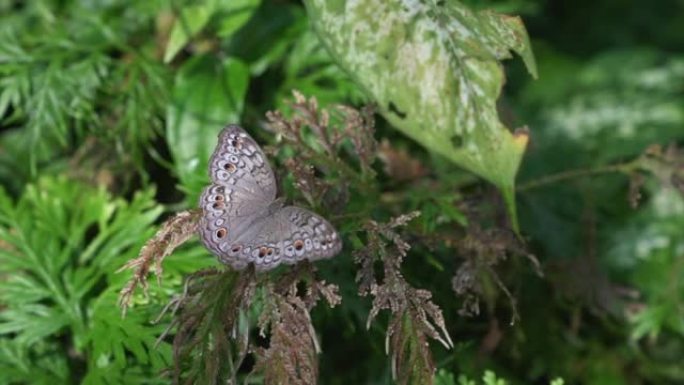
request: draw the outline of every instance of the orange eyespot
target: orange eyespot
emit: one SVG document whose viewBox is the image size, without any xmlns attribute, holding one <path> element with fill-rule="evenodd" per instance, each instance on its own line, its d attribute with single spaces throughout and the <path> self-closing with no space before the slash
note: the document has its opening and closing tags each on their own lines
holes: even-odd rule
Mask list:
<svg viewBox="0 0 684 385">
<path fill-rule="evenodd" d="M 268 250 L 267 255 L 270 256 L 273 254 L 273 250 L 272 248 L 268 248 Z"/>
<path fill-rule="evenodd" d="M 223 195 L 216 195 L 215 200 L 215 201 L 219 202 L 224 200 L 224 199 Z"/>
<path fill-rule="evenodd" d="M 232 173 L 233 172 L 236 170 L 236 166 L 234 164 L 230 163 L 226 163 L 223 168 L 227 171 Z"/>
<path fill-rule="evenodd" d="M 227 234 L 227 230 L 225 228 L 221 228 L 217 230 L 216 234 L 217 238 L 222 238 L 226 236 Z"/>
<path fill-rule="evenodd" d="M 241 250 L 241 246 L 239 245 L 233 245 L 231 249 L 232 252 L 235 253 L 239 252 Z"/>
<path fill-rule="evenodd" d="M 304 242 L 300 240 L 296 240 L 294 243 L 294 246 L 297 251 L 301 251 L 304 246 Z"/>
<path fill-rule="evenodd" d="M 215 209 L 220 209 L 224 208 L 224 203 L 220 201 L 216 202 L 211 206 Z"/>
<path fill-rule="evenodd" d="M 264 247 L 260 247 L 259 250 L 258 256 L 262 258 L 267 254 L 268 248 Z"/>
</svg>

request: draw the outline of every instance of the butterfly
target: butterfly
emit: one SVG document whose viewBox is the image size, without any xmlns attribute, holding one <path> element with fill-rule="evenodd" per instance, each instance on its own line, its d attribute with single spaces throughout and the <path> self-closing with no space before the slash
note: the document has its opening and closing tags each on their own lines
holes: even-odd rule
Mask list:
<svg viewBox="0 0 684 385">
<path fill-rule="evenodd" d="M 219 258 L 221 262 L 238 270 L 246 268 L 250 264 L 254 264 L 257 271 L 270 270 L 281 264 L 293 264 L 305 260 L 313 261 L 333 257 L 342 250 L 342 242 L 335 228 L 324 218 L 304 208 L 284 205 L 284 199 L 276 199 L 277 187 L 273 172 L 262 150 L 252 137 L 239 125 L 228 125 L 220 132 L 217 146 L 210 159 L 208 168 L 211 184 L 204 189 L 199 201 L 203 214 L 200 220 L 199 237 L 204 246 Z"/>
</svg>

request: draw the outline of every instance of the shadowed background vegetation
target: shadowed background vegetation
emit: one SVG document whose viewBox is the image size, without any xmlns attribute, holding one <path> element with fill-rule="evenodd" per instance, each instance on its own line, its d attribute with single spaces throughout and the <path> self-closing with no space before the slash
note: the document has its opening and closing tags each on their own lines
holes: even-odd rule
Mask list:
<svg viewBox="0 0 684 385">
<path fill-rule="evenodd" d="M 679 148 L 684 140 L 684 2 L 669 0 L 648 3 L 605 0 L 562 2 L 546 0 L 424 1 L 437 30 L 450 32 L 448 83 L 430 84 L 395 75 L 406 66 L 391 66 L 406 36 L 394 31 L 379 44 L 350 50 L 335 38 L 336 24 L 326 20 L 343 1 L 176 0 L 0 1 L 0 384 L 221 382 L 355 384 L 657 384 L 684 383 L 684 154 Z M 277 176 L 281 195 L 328 218 L 344 237 L 344 251 L 332 260 L 261 274 L 227 272 L 193 237 L 184 242 L 193 225 L 173 213 L 194 208 L 207 179 L 206 163 L 221 128 L 228 122 L 240 123 L 263 145 Z M 151 239 L 162 240 L 146 250 L 161 254 L 177 246 L 145 290 L 132 291 L 125 319 L 117 302 L 131 272 L 118 272 Z M 378 7 L 369 15 L 371 28 L 392 25 L 397 9 Z M 380 67 L 367 66 L 352 55 L 363 52 L 385 58 Z M 429 60 L 417 77 L 436 73 Z M 454 24 L 467 29 L 472 40 L 462 38 Z M 437 124 L 446 111 L 453 126 Z M 524 25 L 499 14 L 519 15 Z M 417 43 L 435 44 L 438 34 Z"/>
</svg>

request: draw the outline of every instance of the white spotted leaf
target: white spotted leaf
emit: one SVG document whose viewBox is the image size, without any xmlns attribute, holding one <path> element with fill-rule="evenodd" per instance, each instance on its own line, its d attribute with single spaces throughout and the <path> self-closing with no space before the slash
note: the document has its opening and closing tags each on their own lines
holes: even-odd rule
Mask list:
<svg viewBox="0 0 684 385">
<path fill-rule="evenodd" d="M 393 126 L 431 150 L 493 183 L 504 193 L 513 226 L 517 230 L 514 197 L 514 182 L 528 139 L 527 134 L 512 134 L 500 121 L 495 105 L 505 78 L 500 60 L 512 57 L 511 50 L 521 56 L 532 76 L 536 77 L 536 68 L 527 33 L 520 19 L 487 11 L 473 12 L 458 1 L 382 0 L 353 1 L 335 0 L 304 0 L 312 23 L 321 40 L 338 62 L 378 104 L 380 112 Z"/>
</svg>

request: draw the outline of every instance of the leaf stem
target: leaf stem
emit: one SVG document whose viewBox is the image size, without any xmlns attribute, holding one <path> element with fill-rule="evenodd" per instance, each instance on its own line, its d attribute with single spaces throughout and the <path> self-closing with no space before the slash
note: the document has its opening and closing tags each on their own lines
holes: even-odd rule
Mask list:
<svg viewBox="0 0 684 385">
<path fill-rule="evenodd" d="M 594 168 L 587 168 L 567 170 L 562 172 L 545 176 L 522 183 L 516 188 L 517 192 L 523 192 L 556 183 L 568 180 L 592 176 L 597 175 L 617 173 L 627 174 L 638 168 L 641 159 L 638 159 L 623 163 L 601 166 Z"/>
</svg>

